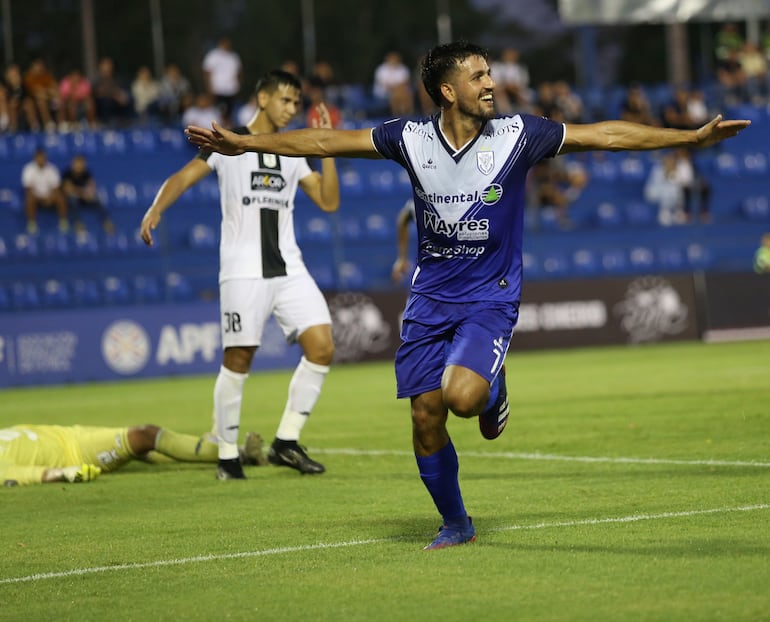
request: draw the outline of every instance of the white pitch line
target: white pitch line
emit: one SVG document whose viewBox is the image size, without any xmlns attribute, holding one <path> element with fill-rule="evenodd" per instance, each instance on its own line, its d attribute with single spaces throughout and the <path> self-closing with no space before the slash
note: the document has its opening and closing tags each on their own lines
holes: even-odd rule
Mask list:
<svg viewBox="0 0 770 622">
<path fill-rule="evenodd" d="M 709 466 L 742 467 L 770 468 L 770 462 L 751 461 L 705 460 L 693 460 L 658 458 L 622 457 L 594 456 L 574 456 L 538 453 L 458 451 L 458 456 L 463 457 L 523 460 L 555 461 L 591 463 L 647 464 L 658 465 Z M 366 450 L 350 448 L 327 449 L 317 448 L 311 448 L 310 452 L 332 455 L 371 456 L 414 456 L 413 452 L 398 450 Z"/>
<path fill-rule="evenodd" d="M 183 565 L 211 561 L 248 558 L 316 550 L 333 549 L 401 541 L 405 538 L 393 537 L 347 541 L 334 543 L 324 543 L 223 554 L 215 554 L 184 558 L 74 569 L 67 571 L 43 573 L 18 577 L 0 578 L 0 585 L 14 584 L 103 573 L 113 571 L 130 570 Z M 638 514 L 621 517 L 612 517 L 553 522 L 544 522 L 526 525 L 515 525 L 493 528 L 488 531 L 493 532 L 573 527 L 578 526 L 636 522 L 641 521 L 688 517 L 701 515 L 757 511 L 770 509 L 770 504 L 758 504 L 735 507 L 718 508 L 651 514 Z"/>
</svg>

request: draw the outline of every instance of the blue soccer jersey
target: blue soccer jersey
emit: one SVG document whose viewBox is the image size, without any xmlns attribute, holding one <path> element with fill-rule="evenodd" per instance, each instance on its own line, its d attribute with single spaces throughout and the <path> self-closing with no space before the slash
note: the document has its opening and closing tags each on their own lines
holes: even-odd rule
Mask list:
<svg viewBox="0 0 770 622">
<path fill-rule="evenodd" d="M 408 171 L 413 186 L 418 236 L 417 267 L 412 280 L 412 292 L 438 300 L 451 302 L 488 301 L 519 302 L 521 293 L 523 236 L 526 180 L 528 169 L 542 159 L 557 155 L 564 139 L 564 125 L 536 116 L 524 114 L 498 117 L 486 122 L 477 136 L 459 150 L 455 150 L 445 138 L 439 126 L 439 116 L 418 120 L 394 119 L 374 128 L 372 134 L 374 145 L 380 154 L 399 163 Z"/>
</svg>

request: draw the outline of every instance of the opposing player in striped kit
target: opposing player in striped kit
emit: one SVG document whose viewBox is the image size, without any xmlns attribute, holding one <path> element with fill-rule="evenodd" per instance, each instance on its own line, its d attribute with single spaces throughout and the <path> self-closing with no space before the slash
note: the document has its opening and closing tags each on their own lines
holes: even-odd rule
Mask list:
<svg viewBox="0 0 770 622">
<path fill-rule="evenodd" d="M 165 181 L 143 218 L 140 235 L 148 245 L 153 243 L 152 232 L 158 225 L 162 215 L 184 192 L 213 171 L 217 173 L 222 214 L 219 275 L 223 360 L 214 388 L 214 424 L 219 446 L 218 479 L 244 479 L 237 448 L 244 385 L 255 353 L 261 342 L 264 326 L 272 313 L 289 341 L 299 343 L 304 353 L 290 382 L 286 406 L 268 456 L 271 464 L 291 467 L 304 474 L 324 473 L 325 467 L 310 458 L 299 443 L 300 434 L 319 396 L 334 353 L 330 314 L 324 296 L 307 270 L 295 238 L 293 221 L 294 199 L 299 186 L 324 212 L 335 212 L 339 206 L 339 184 L 334 159 L 322 159 L 320 173 L 312 171 L 305 158 L 292 158 L 266 153 L 248 153 L 232 159 L 206 149 Z M 235 129 L 244 136 L 273 134 L 288 125 L 299 109 L 301 96 L 299 79 L 287 72 L 275 70 L 266 74 L 256 85 L 257 111 L 246 127 Z M 319 127 L 331 128 L 328 112 L 319 106 Z"/>
<path fill-rule="evenodd" d="M 455 42 L 430 49 L 422 64 L 422 79 L 427 92 L 440 109 L 436 116 L 417 120 L 393 119 L 368 130 L 301 130 L 268 136 L 239 136 L 212 124 L 212 128 L 188 127 L 185 132 L 192 143 L 230 155 L 251 151 L 299 156 L 389 158 L 407 169 L 413 186 L 418 240 L 418 255 L 401 331 L 402 342 L 395 360 L 398 397 L 410 397 L 414 448 L 420 475 L 444 521 L 438 533 L 426 549 L 439 549 L 476 540 L 475 528 L 467 514 L 458 483 L 458 459 L 447 429 L 448 411 L 462 418 L 478 418 L 481 434 L 489 439 L 499 436 L 507 423 L 509 410 L 503 364 L 518 316 L 522 279 L 522 245 L 527 171 L 540 160 L 571 152 L 594 150 L 640 150 L 679 147 L 705 147 L 736 134 L 749 125 L 748 121 L 724 121 L 718 116 L 697 130 L 671 130 L 614 120 L 591 124 L 565 124 L 526 114 L 495 115 L 494 85 L 484 48 L 465 42 Z"/>
</svg>

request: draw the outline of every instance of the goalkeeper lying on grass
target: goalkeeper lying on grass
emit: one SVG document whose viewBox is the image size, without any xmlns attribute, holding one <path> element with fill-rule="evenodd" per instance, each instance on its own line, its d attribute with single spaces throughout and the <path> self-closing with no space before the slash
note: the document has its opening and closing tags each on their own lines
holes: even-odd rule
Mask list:
<svg viewBox="0 0 770 622">
<path fill-rule="evenodd" d="M 208 434 L 198 437 L 179 433 L 154 425 L 146 425 L 118 428 L 77 426 L 35 425 L 22 424 L 0 430 L 0 483 L 5 486 L 11 486 L 55 482 L 89 482 L 104 473 L 116 470 L 132 460 L 141 460 L 153 463 L 168 462 L 218 462 L 218 447 L 215 439 Z M 262 437 L 250 431 L 244 446 L 240 448 L 241 459 L 244 464 L 265 465 L 267 460 L 262 448 Z"/>
</svg>

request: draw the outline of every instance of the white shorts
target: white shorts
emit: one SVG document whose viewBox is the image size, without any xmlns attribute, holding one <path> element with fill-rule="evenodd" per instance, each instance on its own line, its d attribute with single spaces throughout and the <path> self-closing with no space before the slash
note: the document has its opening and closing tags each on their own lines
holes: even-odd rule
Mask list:
<svg viewBox="0 0 770 622">
<path fill-rule="evenodd" d="M 294 343 L 302 332 L 313 326 L 331 324 L 331 316 L 324 296 L 311 276 L 306 272 L 295 275 L 265 279 L 232 279 L 220 283 L 220 299 L 222 344 L 223 348 L 238 346 L 261 346 L 263 332 L 270 315 L 274 315 L 289 343 Z"/>
</svg>

